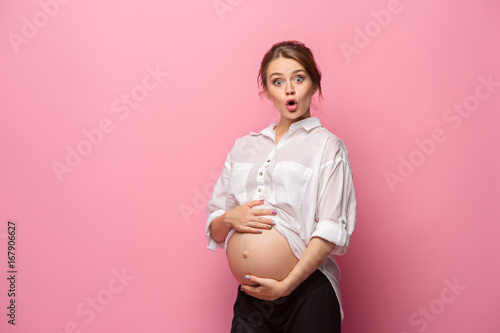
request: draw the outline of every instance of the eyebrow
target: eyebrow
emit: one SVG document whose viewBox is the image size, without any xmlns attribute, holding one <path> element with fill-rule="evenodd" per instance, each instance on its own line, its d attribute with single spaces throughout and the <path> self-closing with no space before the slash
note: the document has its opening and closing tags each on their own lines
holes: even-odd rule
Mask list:
<svg viewBox="0 0 500 333">
<path fill-rule="evenodd" d="M 295 70 L 291 73 L 294 74 L 299 72 L 303 72 L 308 73 L 303 69 L 299 69 Z M 275 75 L 281 75 L 284 73 L 276 72 L 274 73 L 273 73 L 268 77 L 271 77 Z"/>
</svg>

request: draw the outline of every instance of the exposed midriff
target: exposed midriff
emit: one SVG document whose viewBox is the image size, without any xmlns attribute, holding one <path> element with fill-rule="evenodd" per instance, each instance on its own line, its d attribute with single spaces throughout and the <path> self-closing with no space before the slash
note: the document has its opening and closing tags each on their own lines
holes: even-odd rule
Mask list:
<svg viewBox="0 0 500 333">
<path fill-rule="evenodd" d="M 261 234 L 235 232 L 230 238 L 227 245 L 226 252 L 229 266 L 233 275 L 240 284 L 251 284 L 245 277 L 246 274 L 266 278 L 272 278 L 280 281 L 284 279 L 298 262 L 297 258 L 293 253 L 285 237 L 273 227 L 271 230 L 263 230 Z"/>
</svg>

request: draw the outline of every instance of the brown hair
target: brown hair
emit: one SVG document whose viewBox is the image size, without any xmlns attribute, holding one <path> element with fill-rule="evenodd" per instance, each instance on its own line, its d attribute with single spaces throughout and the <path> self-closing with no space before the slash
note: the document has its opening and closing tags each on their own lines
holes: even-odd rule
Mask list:
<svg viewBox="0 0 500 333">
<path fill-rule="evenodd" d="M 322 97 L 321 82 L 321 77 L 322 75 L 315 61 L 311 50 L 302 43 L 298 41 L 285 41 L 275 44 L 267 51 L 262 60 L 257 81 L 259 86 L 267 89 L 267 70 L 270 62 L 280 57 L 291 59 L 295 60 L 302 65 L 310 77 L 316 89 L 318 89 L 320 97 Z"/>
</svg>

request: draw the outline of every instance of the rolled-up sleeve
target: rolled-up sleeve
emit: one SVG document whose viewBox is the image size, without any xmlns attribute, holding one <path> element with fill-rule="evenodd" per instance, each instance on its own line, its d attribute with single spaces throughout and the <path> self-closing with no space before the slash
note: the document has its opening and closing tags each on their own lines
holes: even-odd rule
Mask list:
<svg viewBox="0 0 500 333">
<path fill-rule="evenodd" d="M 337 245 L 331 253 L 337 255 L 341 255 L 345 253 L 349 245 L 351 235 L 356 225 L 356 202 L 351 169 L 349 161 L 347 149 L 342 141 L 335 137 L 331 137 L 326 141 L 320 167 L 316 214 L 316 227 L 311 237 L 320 237 Z"/>
<path fill-rule="evenodd" d="M 231 152 L 227 156 L 223 168 L 222 172 L 215 185 L 213 191 L 209 200 L 207 206 L 206 212 L 208 217 L 206 223 L 206 227 L 205 231 L 208 243 L 207 249 L 214 250 L 217 248 L 224 248 L 224 242 L 217 242 L 211 237 L 210 228 L 211 223 L 215 218 L 224 214 L 226 210 L 226 199 L 229 183 L 229 179 L 231 172 Z"/>
</svg>

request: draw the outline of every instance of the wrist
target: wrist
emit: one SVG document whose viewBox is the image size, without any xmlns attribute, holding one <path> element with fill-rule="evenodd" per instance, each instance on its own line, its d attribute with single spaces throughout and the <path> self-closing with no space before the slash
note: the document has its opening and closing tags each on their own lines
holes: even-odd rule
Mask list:
<svg viewBox="0 0 500 333">
<path fill-rule="evenodd" d="M 220 218 L 222 223 L 225 227 L 232 228 L 232 226 L 229 220 L 227 215 L 227 211 L 223 213 Z"/>
<path fill-rule="evenodd" d="M 301 282 L 293 278 L 293 276 L 289 275 L 283 280 L 282 281 L 284 290 L 283 295 L 283 296 L 287 296 L 291 294 L 298 286 L 300 283 Z"/>
<path fill-rule="evenodd" d="M 227 217 L 226 218 L 225 213 L 222 214 L 213 219 L 210 225 L 210 233 L 212 237 L 216 242 L 220 242 L 224 241 L 227 236 L 227 235 L 231 228 L 231 225 L 226 221 Z"/>
</svg>

